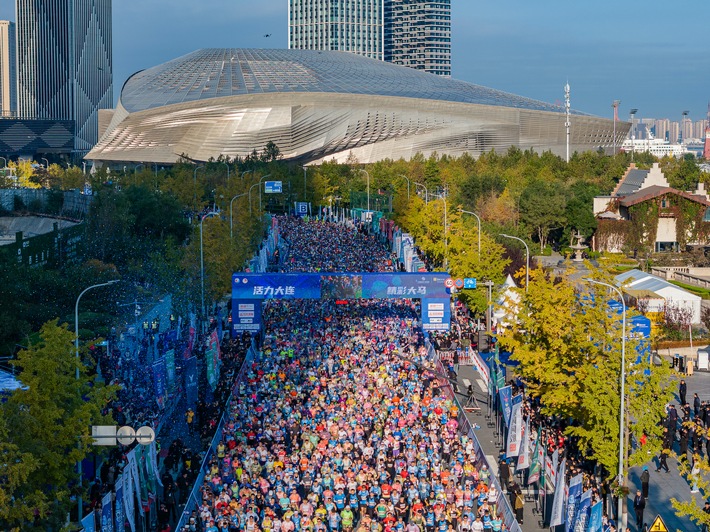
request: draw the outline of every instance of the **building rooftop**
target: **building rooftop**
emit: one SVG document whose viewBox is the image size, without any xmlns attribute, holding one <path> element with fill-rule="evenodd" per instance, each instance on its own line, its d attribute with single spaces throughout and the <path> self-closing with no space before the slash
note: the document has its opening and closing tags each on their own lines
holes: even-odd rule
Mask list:
<svg viewBox="0 0 710 532">
<path fill-rule="evenodd" d="M 215 48 L 199 50 L 135 74 L 126 81 L 121 92 L 121 103 L 126 110 L 134 112 L 186 102 L 239 95 L 300 92 L 333 93 L 406 97 L 564 113 L 563 107 L 472 84 L 435 75 L 346 52 L 306 50 Z M 575 115 L 590 116 L 574 110 Z"/>
</svg>

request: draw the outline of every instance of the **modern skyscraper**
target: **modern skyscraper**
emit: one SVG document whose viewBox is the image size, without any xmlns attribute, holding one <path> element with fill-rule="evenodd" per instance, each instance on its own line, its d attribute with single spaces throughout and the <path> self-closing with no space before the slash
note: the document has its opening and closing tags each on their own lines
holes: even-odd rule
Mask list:
<svg viewBox="0 0 710 532">
<path fill-rule="evenodd" d="M 334 51 L 348 51 L 376 59 L 383 60 L 383 4 L 385 0 L 289 0 L 289 48 Z"/>
<path fill-rule="evenodd" d="M 87 152 L 98 141 L 98 109 L 109 108 L 113 106 L 112 61 L 112 0 L 16 0 L 18 67 L 18 116 L 26 118 L 37 118 L 75 121 L 75 151 Z"/>
<path fill-rule="evenodd" d="M 386 0 L 385 5 L 384 57 L 386 61 L 443 76 L 451 76 L 451 0 Z"/>
<path fill-rule="evenodd" d="M 0 116 L 5 117 L 10 117 L 15 116 L 17 108 L 16 93 L 16 62 L 15 39 L 15 24 L 9 21 L 0 21 Z"/>
<path fill-rule="evenodd" d="M 444 76 L 451 76 L 451 0 L 289 0 L 289 48 L 298 49 L 347 51 Z"/>
</svg>

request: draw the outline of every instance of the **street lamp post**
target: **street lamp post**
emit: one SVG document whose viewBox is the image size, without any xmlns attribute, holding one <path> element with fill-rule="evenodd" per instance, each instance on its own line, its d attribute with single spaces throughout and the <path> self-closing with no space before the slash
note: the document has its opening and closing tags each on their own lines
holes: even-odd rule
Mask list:
<svg viewBox="0 0 710 532">
<path fill-rule="evenodd" d="M 400 177 L 403 177 L 407 182 L 407 196 L 409 202 L 410 196 L 410 181 L 408 177 L 402 174 L 400 174 Z"/>
<path fill-rule="evenodd" d="M 240 197 L 247 195 L 247 193 L 244 193 L 236 195 L 230 200 L 230 240 L 233 240 L 233 204 L 234 200 Z"/>
<path fill-rule="evenodd" d="M 249 173 L 253 173 L 253 170 L 247 170 L 243 172 L 242 172 L 240 177 L 242 178 L 240 179 L 243 179 L 245 174 Z"/>
<path fill-rule="evenodd" d="M 481 249 L 481 221 L 479 216 L 475 213 L 474 212 L 461 209 L 460 212 L 467 214 L 473 215 L 476 219 L 478 224 L 478 257 L 480 261 Z"/>
<path fill-rule="evenodd" d="M 222 162 L 223 165 L 227 167 L 227 189 L 229 189 L 229 164 L 224 162 Z"/>
<path fill-rule="evenodd" d="M 101 283 L 89 286 L 80 293 L 76 300 L 75 307 L 75 357 L 76 361 L 75 378 L 78 383 L 80 376 L 79 336 L 78 319 L 78 312 L 80 299 L 86 292 L 95 288 L 111 285 L 118 282 L 118 280 L 113 280 L 105 283 Z M 78 521 L 81 522 L 83 512 L 81 492 L 82 478 L 82 468 L 81 459 L 77 463 L 77 470 L 79 478 L 79 484 L 80 488 L 77 500 L 78 504 Z M 80 441 L 78 446 L 81 446 Z"/>
<path fill-rule="evenodd" d="M 261 182 L 266 178 L 271 177 L 271 174 L 266 174 L 260 178 L 259 183 L 258 181 L 259 187 L 259 206 L 260 212 L 262 209 L 262 195 Z"/>
<path fill-rule="evenodd" d="M 622 293 L 619 288 L 614 285 L 588 278 L 584 278 L 584 281 L 606 287 L 616 292 L 622 305 L 622 337 L 621 354 L 620 397 L 621 395 L 620 408 L 619 441 L 618 474 L 620 487 L 624 485 L 625 480 L 624 471 L 624 456 L 625 408 L 625 359 L 626 321 L 627 307 Z M 621 524 L 618 530 L 626 530 L 627 516 L 624 510 L 624 497 L 618 497 L 617 519 Z"/>
<path fill-rule="evenodd" d="M 193 200 L 196 208 L 197 205 L 196 194 L 196 175 L 198 170 L 204 168 L 203 164 L 195 167 L 193 174 L 193 184 L 194 198 Z"/>
<path fill-rule="evenodd" d="M 49 166 L 49 162 L 47 158 L 40 158 L 40 160 L 45 161 L 45 170 L 48 170 Z"/>
<path fill-rule="evenodd" d="M 307 166 L 303 166 L 304 176 L 304 202 L 307 202 L 307 171 L 308 167 Z"/>
<path fill-rule="evenodd" d="M 0 157 L 3 161 L 3 169 L 6 169 L 7 167 L 7 161 L 5 157 Z"/>
<path fill-rule="evenodd" d="M 520 242 L 525 246 L 526 252 L 526 280 L 525 291 L 528 292 L 529 278 L 529 259 L 530 255 L 529 248 L 526 242 L 521 238 L 510 235 L 504 234 L 500 234 L 500 236 L 516 240 Z"/>
<path fill-rule="evenodd" d="M 204 290 L 204 264 L 203 241 L 203 223 L 206 218 L 218 215 L 218 212 L 212 211 L 202 216 L 200 223 L 200 258 L 201 280 L 201 301 L 202 319 L 205 315 Z"/>
<path fill-rule="evenodd" d="M 428 204 L 428 190 L 426 186 L 420 183 L 416 182 L 415 181 L 415 185 L 423 188 L 425 192 L 425 204 Z"/>
</svg>

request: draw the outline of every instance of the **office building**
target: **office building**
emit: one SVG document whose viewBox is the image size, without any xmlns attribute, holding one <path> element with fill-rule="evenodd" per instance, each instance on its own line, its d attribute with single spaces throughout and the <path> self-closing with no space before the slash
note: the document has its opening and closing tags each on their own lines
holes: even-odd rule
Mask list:
<svg viewBox="0 0 710 532">
<path fill-rule="evenodd" d="M 385 4 L 384 17 L 384 57 L 385 61 L 443 76 L 451 76 L 451 0 L 426 1 L 420 0 L 387 0 Z"/>
<path fill-rule="evenodd" d="M 270 141 L 276 142 L 284 159 L 306 164 L 334 160 L 344 163 L 353 158 L 364 164 L 386 159 L 410 159 L 417 154 L 459 156 L 467 153 L 475 157 L 492 150 L 504 154 L 511 146 L 563 155 L 566 149 L 565 112 L 559 106 L 349 53 L 322 51 L 263 49 L 203 49 L 133 74 L 123 86 L 113 121 L 87 159 L 117 166 L 132 162 L 172 164 L 184 153 L 194 161 L 206 161 L 220 156 L 245 157 Z M 572 111 L 570 145 L 572 151 L 584 152 L 620 146 L 631 125 Z"/>
<path fill-rule="evenodd" d="M 23 118 L 74 121 L 75 151 L 82 153 L 91 149 L 98 139 L 98 109 L 113 107 L 112 68 L 112 0 L 16 0 L 18 93 L 18 115 Z"/>
<path fill-rule="evenodd" d="M 386 0 L 289 0 L 289 49 L 332 51 L 346 51 L 376 59 L 383 60 L 383 4 Z"/>
<path fill-rule="evenodd" d="M 9 21 L 0 21 L 0 117 L 11 117 L 15 116 L 17 106 L 16 97 L 16 62 L 15 39 L 15 24 Z"/>
<path fill-rule="evenodd" d="M 346 51 L 443 76 L 451 76 L 451 0 L 426 1 L 420 0 L 289 0 L 289 49 L 296 49 L 330 51 Z"/>
</svg>

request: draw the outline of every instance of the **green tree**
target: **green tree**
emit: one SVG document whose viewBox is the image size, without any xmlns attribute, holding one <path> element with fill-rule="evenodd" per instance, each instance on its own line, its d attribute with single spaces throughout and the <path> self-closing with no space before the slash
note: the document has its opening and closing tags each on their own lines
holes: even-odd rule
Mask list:
<svg viewBox="0 0 710 532">
<path fill-rule="evenodd" d="M 611 310 L 607 303 L 609 295 L 596 285 L 575 286 L 568 277 L 556 278 L 540 269 L 532 271 L 528 292 L 520 291 L 519 311 L 511 326 L 499 336 L 501 348 L 511 352 L 520 365 L 515 371 L 526 383 L 528 393 L 540 399 L 543 413 L 573 420 L 566 432 L 577 438 L 582 451 L 603 466 L 610 477 L 618 468 L 621 356 L 621 313 Z M 637 350 L 638 342 L 630 337 L 626 343 L 626 426 L 632 445 L 627 445 L 628 465 L 637 465 L 648 460 L 648 452 L 658 452 L 661 447 L 661 428 L 659 424 L 670 396 L 670 372 L 668 367 L 654 367 L 649 356 L 639 357 Z M 649 442 L 642 448 L 636 444 L 645 432 Z M 593 271 L 592 276 L 601 276 L 600 272 Z"/>
<path fill-rule="evenodd" d="M 101 415 L 101 410 L 114 396 L 115 388 L 104 386 L 88 377 L 86 364 L 75 357 L 73 332 L 53 321 L 45 324 L 40 330 L 38 342 L 19 352 L 17 360 L 12 362 L 20 369 L 18 378 L 25 388 L 13 392 L 8 401 L 0 406 L 0 431 L 12 427 L 3 434 L 1 450 L 8 457 L 31 457 L 24 468 L 11 468 L 12 482 L 0 483 L 3 492 L 0 496 L 14 501 L 9 507 L 0 504 L 0 525 L 3 529 L 38 530 L 59 530 L 63 524 L 71 503 L 70 497 L 80 489 L 77 483 L 76 463 L 84 458 L 92 450 L 90 428 L 92 424 L 107 424 L 112 422 Z M 79 380 L 75 377 L 78 368 Z"/>
<path fill-rule="evenodd" d="M 550 230 L 563 227 L 565 223 L 565 211 L 566 199 L 564 193 L 555 184 L 536 179 L 526 187 L 521 196 L 519 204 L 521 220 L 529 230 L 529 234 L 537 236 L 541 252 L 545 248 Z"/>
</svg>

